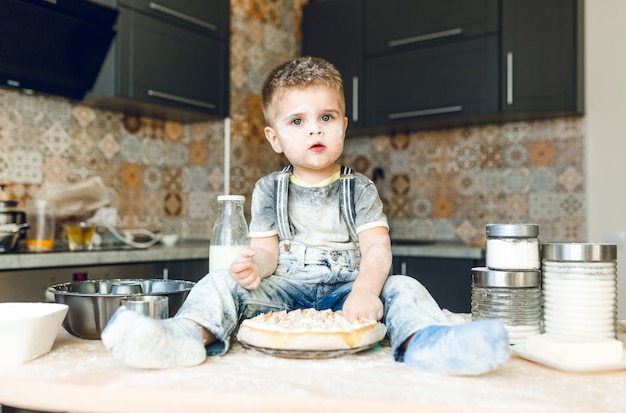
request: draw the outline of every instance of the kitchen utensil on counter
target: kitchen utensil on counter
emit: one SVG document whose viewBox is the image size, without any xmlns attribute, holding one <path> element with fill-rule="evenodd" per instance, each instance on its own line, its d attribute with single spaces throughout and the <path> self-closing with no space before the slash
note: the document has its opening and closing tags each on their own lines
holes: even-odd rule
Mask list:
<svg viewBox="0 0 626 413">
<path fill-rule="evenodd" d="M 162 244 L 169 247 L 174 246 L 177 242 L 179 238 L 179 234 L 166 234 L 162 235 L 161 240 L 160 240 Z"/>
<path fill-rule="evenodd" d="M 119 231 L 109 224 L 102 224 L 103 227 L 110 232 L 113 237 L 124 244 L 128 245 L 135 248 L 148 248 L 159 242 L 162 238 L 162 234 L 157 234 L 145 229 L 128 229 Z M 137 241 L 138 238 L 145 238 L 145 240 Z"/>
<path fill-rule="evenodd" d="M 616 338 L 617 308 L 617 250 L 615 244 L 569 243 L 548 243 L 542 245 L 543 270 L 544 325 L 546 333 L 565 334 L 603 338 Z"/>
<path fill-rule="evenodd" d="M 170 315 L 174 315 L 182 305 L 195 283 L 190 281 L 178 280 L 150 279 L 104 279 L 100 280 L 76 281 L 59 284 L 48 287 L 47 292 L 52 295 L 57 303 L 67 304 L 69 308 L 67 315 L 63 323 L 64 328 L 70 333 L 76 336 L 87 339 L 99 339 L 102 331 L 113 314 L 119 307 L 122 299 L 131 297 L 135 298 L 141 296 L 166 296 L 168 300 L 168 311 Z M 125 283 L 138 283 L 141 287 L 141 294 L 113 294 L 113 286 Z"/>
<path fill-rule="evenodd" d="M 30 251 L 39 252 L 52 250 L 55 238 L 55 205 L 54 201 L 41 198 L 33 198 L 26 201 L 26 215 L 30 228 L 27 234 L 27 246 Z"/>
<path fill-rule="evenodd" d="M 11 200 L 2 200 L 0 203 L 0 225 L 5 224 L 22 224 L 26 222 L 26 213 L 23 211 L 18 209 L 18 202 Z"/>
<path fill-rule="evenodd" d="M 0 366 L 15 365 L 22 364 L 45 354 L 50 351 L 62 322 L 68 310 L 68 305 L 53 303 L 19 302 L 6 302 L 0 304 Z"/>
<path fill-rule="evenodd" d="M 121 299 L 121 305 L 126 307 L 130 310 L 149 317 L 157 319 L 164 319 L 169 317 L 169 299 L 165 296 L 134 296 L 136 297 L 125 298 Z"/>
<path fill-rule="evenodd" d="M 28 224 L 16 224 L 0 224 L 0 252 L 9 252 L 15 250 L 20 237 L 25 231 L 29 226 Z"/>
</svg>

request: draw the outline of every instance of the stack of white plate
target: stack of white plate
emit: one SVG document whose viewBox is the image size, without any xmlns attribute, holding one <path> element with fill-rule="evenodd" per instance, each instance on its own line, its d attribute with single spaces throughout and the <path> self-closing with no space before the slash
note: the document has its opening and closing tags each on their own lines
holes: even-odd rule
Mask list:
<svg viewBox="0 0 626 413">
<path fill-rule="evenodd" d="M 544 257 L 543 268 L 544 328 L 546 333 L 585 336 L 604 338 L 616 338 L 617 303 L 616 262 L 612 260 L 603 262 L 593 261 L 560 262 L 548 261 Z"/>
</svg>

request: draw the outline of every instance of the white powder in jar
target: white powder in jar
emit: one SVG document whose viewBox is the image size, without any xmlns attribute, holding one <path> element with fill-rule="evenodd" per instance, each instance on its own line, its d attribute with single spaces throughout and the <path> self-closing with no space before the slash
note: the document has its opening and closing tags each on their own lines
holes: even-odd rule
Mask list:
<svg viewBox="0 0 626 413">
<path fill-rule="evenodd" d="M 486 244 L 486 264 L 488 268 L 500 270 L 535 270 L 540 268 L 539 247 L 539 240 L 536 238 L 488 238 Z"/>
</svg>

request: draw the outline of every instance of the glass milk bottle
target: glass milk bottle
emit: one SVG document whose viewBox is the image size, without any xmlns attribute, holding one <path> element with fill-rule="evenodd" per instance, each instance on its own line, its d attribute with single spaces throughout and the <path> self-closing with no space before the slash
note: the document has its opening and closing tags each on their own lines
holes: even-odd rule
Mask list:
<svg viewBox="0 0 626 413">
<path fill-rule="evenodd" d="M 218 203 L 218 216 L 212 231 L 210 244 L 209 265 L 209 273 L 218 269 L 228 268 L 239 252 L 242 248 L 249 245 L 249 236 L 248 229 L 244 214 L 244 210 L 245 197 L 241 195 L 222 195 L 217 197 Z"/>
</svg>

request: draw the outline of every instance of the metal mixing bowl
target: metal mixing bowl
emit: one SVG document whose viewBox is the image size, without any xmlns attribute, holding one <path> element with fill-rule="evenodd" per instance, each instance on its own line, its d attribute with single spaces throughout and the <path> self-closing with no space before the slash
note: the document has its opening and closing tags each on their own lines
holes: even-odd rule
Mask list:
<svg viewBox="0 0 626 413">
<path fill-rule="evenodd" d="M 120 305 L 120 299 L 135 296 L 147 296 L 154 295 L 167 296 L 169 303 L 169 314 L 174 315 L 182 305 L 192 287 L 196 284 L 190 281 L 154 279 L 106 279 L 102 280 L 76 281 L 55 285 L 48 287 L 47 292 L 55 296 L 55 302 L 69 305 L 68 313 L 63 322 L 63 327 L 70 333 L 76 336 L 87 339 L 100 339 L 100 334 L 113 314 Z M 128 284 L 140 284 L 141 292 L 134 294 L 113 293 L 112 290 L 124 290 Z"/>
</svg>

